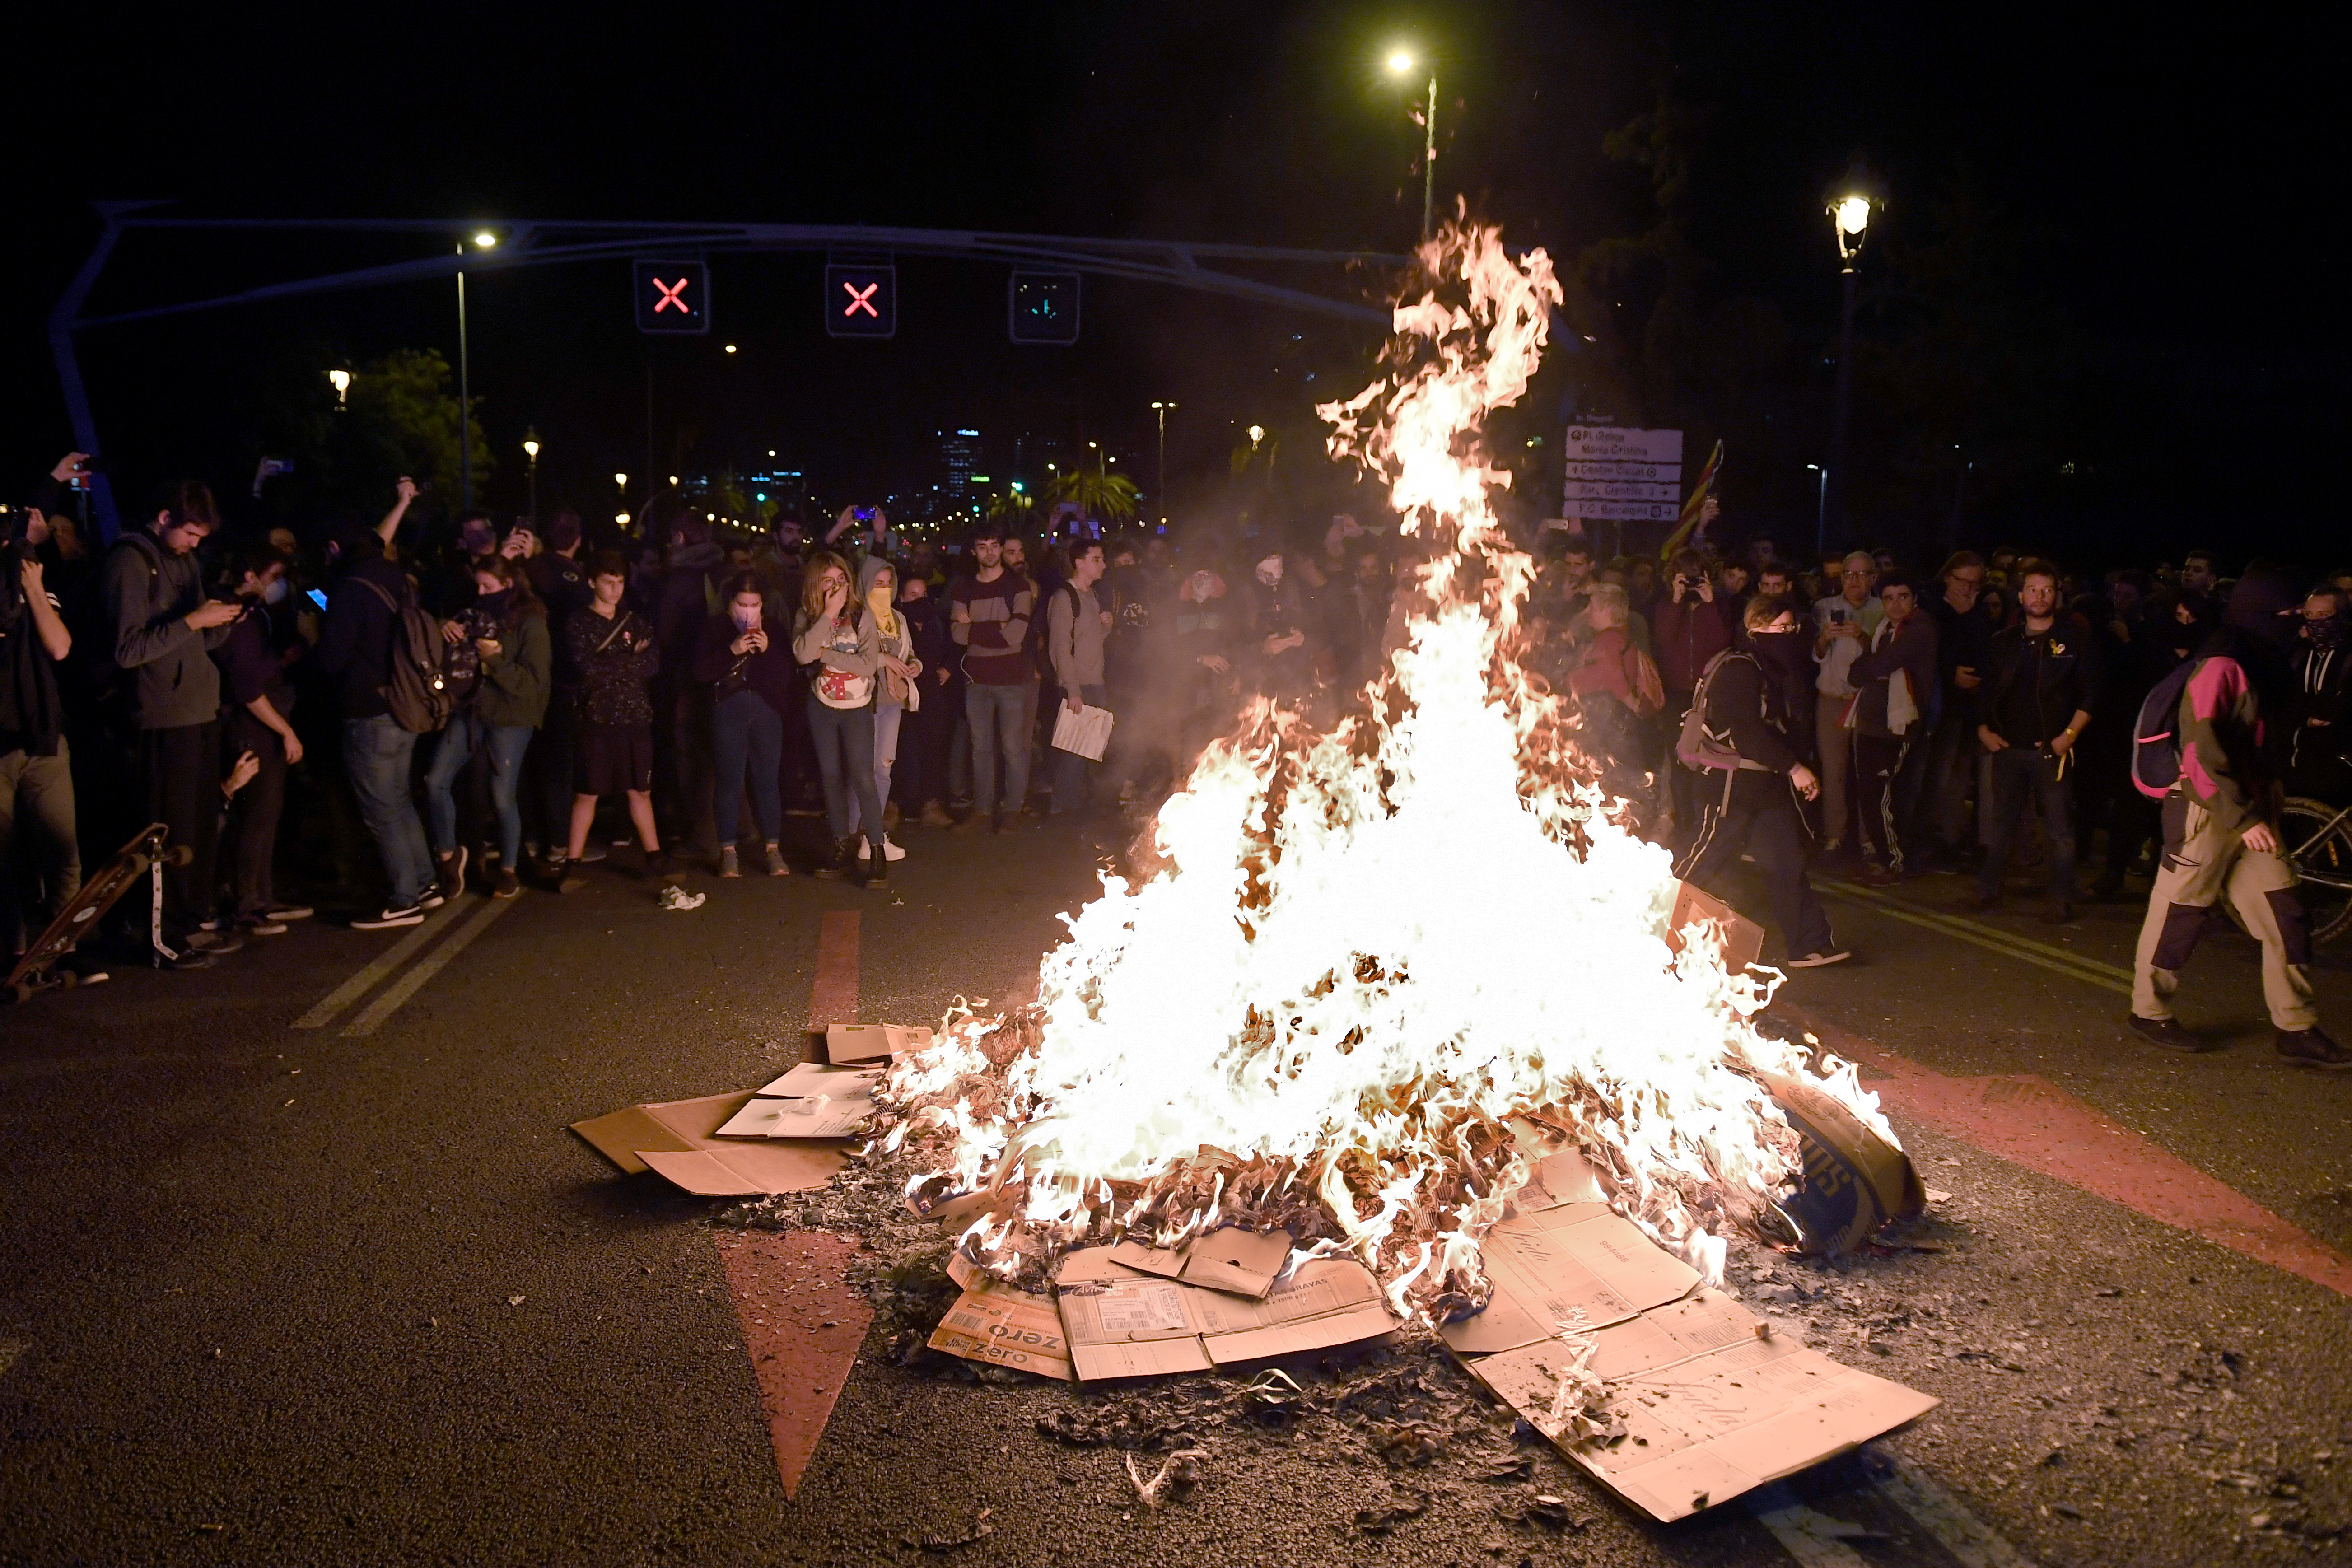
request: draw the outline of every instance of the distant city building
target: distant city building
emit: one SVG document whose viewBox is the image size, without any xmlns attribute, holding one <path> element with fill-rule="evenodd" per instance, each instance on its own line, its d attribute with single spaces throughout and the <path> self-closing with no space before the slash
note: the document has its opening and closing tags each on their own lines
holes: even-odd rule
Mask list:
<svg viewBox="0 0 2352 1568">
<path fill-rule="evenodd" d="M 949 510 L 960 510 L 975 499 L 972 489 L 973 476 L 983 468 L 980 431 L 970 427 L 939 432 L 940 463 L 944 477 L 939 491 L 941 503 Z"/>
</svg>

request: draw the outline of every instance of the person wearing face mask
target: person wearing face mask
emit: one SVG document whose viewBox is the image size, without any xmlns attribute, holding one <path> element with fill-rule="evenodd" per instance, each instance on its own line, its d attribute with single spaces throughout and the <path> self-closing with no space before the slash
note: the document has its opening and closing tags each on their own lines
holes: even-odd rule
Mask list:
<svg viewBox="0 0 2352 1568">
<path fill-rule="evenodd" d="M 282 935 L 289 921 L 310 917 L 310 908 L 279 903 L 274 897 L 274 853 L 289 770 L 303 760 L 304 748 L 291 722 L 296 699 L 273 642 L 269 616 L 255 608 L 232 624 L 228 639 L 215 654 L 226 693 L 224 753 L 230 760 L 250 752 L 256 763 L 251 779 L 232 796 L 221 848 L 228 862 L 236 927 L 246 935 Z M 271 545 L 247 546 L 233 555 L 225 581 L 233 599 L 251 608 L 280 602 L 287 583 L 285 557 Z"/>
<path fill-rule="evenodd" d="M 514 557 L 488 554 L 474 562 L 475 603 L 443 626 L 453 687 L 465 679 L 458 708 L 438 737 L 426 782 L 430 829 L 445 898 L 462 891 L 468 851 L 459 842 L 452 785 L 471 754 L 483 752 L 488 758 L 491 799 L 499 834 L 497 870 L 488 879 L 492 897 L 510 900 L 520 893 L 521 819 L 518 795 L 524 757 L 537 726 L 543 721 L 551 687 L 551 647 L 546 613 L 519 562 Z"/>
<path fill-rule="evenodd" d="M 2163 802 L 2164 849 L 2137 948 L 2129 1025 L 2141 1037 L 2167 1048 L 2195 1052 L 2211 1046 L 2177 1022 L 2170 1001 L 2216 900 L 2227 897 L 2243 926 L 2261 943 L 2263 989 L 2278 1054 L 2292 1063 L 2329 1070 L 2352 1069 L 2352 1054 L 2322 1033 L 2308 972 L 2310 943 L 2306 920 L 2294 891 L 2296 875 L 2278 836 L 2278 810 L 2293 731 L 2284 721 L 2293 704 L 2295 682 L 2292 660 L 2302 627 L 2304 597 L 2284 568 L 2261 560 L 2249 565 L 2231 595 L 2220 630 L 2199 649 L 2174 716 L 2180 774 Z"/>
<path fill-rule="evenodd" d="M 747 780 L 751 794 L 755 824 L 763 840 L 763 868 L 772 878 L 790 875 L 780 847 L 782 809 L 780 782 L 785 715 L 798 696 L 788 637 L 766 616 L 763 579 L 756 571 L 745 570 L 726 580 L 722 615 L 705 621 L 695 653 L 694 679 L 709 691 L 714 765 L 714 816 L 718 839 L 717 876 L 739 878 L 738 830 Z"/>
<path fill-rule="evenodd" d="M 1308 647 L 1307 619 L 1298 582 L 1289 574 L 1285 554 L 1277 550 L 1258 559 L 1253 567 L 1254 591 L 1248 607 L 1250 624 L 1247 645 L 1256 658 L 1258 689 L 1268 697 L 1295 700 L 1309 694 L 1315 688 L 1313 657 Z"/>
<path fill-rule="evenodd" d="M 1819 780 L 1799 755 L 1806 710 L 1790 704 L 1790 690 L 1802 691 L 1812 667 L 1811 638 L 1796 599 L 1758 595 L 1744 607 L 1745 641 L 1717 654 L 1704 671 L 1676 749 L 1679 767 L 1698 772 L 1699 815 L 1688 846 L 1675 862 L 1676 876 L 1717 897 L 1745 855 L 1764 879 L 1790 969 L 1822 968 L 1852 956 L 1838 945 L 1805 869 L 1812 838 L 1797 799 L 1811 800 L 1821 793 Z"/>
<path fill-rule="evenodd" d="M 2352 797 L 2352 757 L 2347 757 L 2347 734 L 2352 713 L 2347 713 L 2347 694 L 2352 694 L 2352 659 L 2347 656 L 2346 593 L 2326 583 L 2307 595 L 2304 606 L 2303 645 L 2294 658 L 2296 695 L 2293 709 L 2293 740 L 2287 776 L 2287 792 L 2339 805 Z"/>
<path fill-rule="evenodd" d="M 919 682 L 924 666 L 913 650 L 911 628 L 897 608 L 898 572 L 887 556 L 870 553 L 858 563 L 858 582 L 865 614 L 876 626 L 877 673 L 875 691 L 873 768 L 876 797 L 885 804 L 880 823 L 866 822 L 858 796 L 852 796 L 860 816 L 852 828 L 862 837 L 861 858 L 868 858 L 877 841 L 887 861 L 904 859 L 906 851 L 889 839 L 887 829 L 897 825 L 897 806 L 892 801 L 892 780 L 903 721 L 909 709 L 919 707 L 922 696 Z"/>
</svg>

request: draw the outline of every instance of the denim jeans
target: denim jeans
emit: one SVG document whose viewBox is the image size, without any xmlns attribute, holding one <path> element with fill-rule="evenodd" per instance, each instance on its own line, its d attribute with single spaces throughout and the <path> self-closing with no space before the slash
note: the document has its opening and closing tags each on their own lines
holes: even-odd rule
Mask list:
<svg viewBox="0 0 2352 1568">
<path fill-rule="evenodd" d="M 824 784 L 829 823 L 835 838 L 845 838 L 858 831 L 862 822 L 877 840 L 881 835 L 882 809 L 874 791 L 874 713 L 871 706 L 847 710 L 829 708 L 812 693 L 807 701 L 807 717 Z"/>
<path fill-rule="evenodd" d="M 521 825 L 519 792 L 523 757 L 535 731 L 532 727 L 488 725 L 471 714 L 459 714 L 440 733 L 425 781 L 433 845 L 436 854 L 448 855 L 457 847 L 457 807 L 451 788 L 475 749 L 486 749 L 490 763 L 492 801 L 498 822 L 502 867 L 517 868 L 520 854 Z"/>
<path fill-rule="evenodd" d="M 983 816 L 995 810 L 1000 798 L 995 792 L 995 759 L 1001 755 L 1003 767 L 1003 810 L 1018 811 L 1026 800 L 1031 741 L 1023 721 L 1028 706 L 1030 685 L 991 685 L 973 681 L 965 688 L 966 712 L 970 728 L 972 795 L 975 811 Z"/>
<path fill-rule="evenodd" d="M 417 737 L 387 715 L 344 720 L 344 755 L 347 772 L 367 828 L 379 847 L 389 882 L 389 905 L 397 909 L 415 906 L 433 884 L 434 869 L 425 829 L 416 811 L 410 785 L 410 771 Z"/>
<path fill-rule="evenodd" d="M 1063 815 L 1083 809 L 1090 761 L 1077 752 L 1056 749 L 1052 752 L 1055 762 L 1052 815 Z M 1084 685 L 1076 689 L 1081 702 L 1091 707 L 1108 707 L 1106 688 L 1098 685 Z M 1057 706 L 1056 723 L 1060 711 L 1066 710 L 1066 700 Z"/>
<path fill-rule="evenodd" d="M 759 692 L 748 687 L 713 703 L 711 728 L 714 771 L 714 819 L 718 843 L 722 848 L 736 846 L 747 776 L 751 792 L 757 829 L 764 843 L 781 838 L 782 805 L 780 781 L 784 724 L 782 717 Z"/>
<path fill-rule="evenodd" d="M 906 709 L 877 695 L 874 714 L 875 741 L 873 761 L 877 798 L 887 805 L 891 797 L 893 772 Z M 860 807 L 860 819 L 855 829 L 862 831 L 866 826 Z"/>
<path fill-rule="evenodd" d="M 2050 898 L 2068 901 L 2074 898 L 2074 847 L 2069 780 L 2059 776 L 2059 760 L 2032 746 L 2012 746 L 1988 755 L 1990 775 L 1990 800 L 1982 806 L 1989 843 L 1978 878 L 1978 892 L 1988 899 L 2000 893 L 2011 842 L 2029 801 L 2040 811 L 2049 843 Z"/>
</svg>

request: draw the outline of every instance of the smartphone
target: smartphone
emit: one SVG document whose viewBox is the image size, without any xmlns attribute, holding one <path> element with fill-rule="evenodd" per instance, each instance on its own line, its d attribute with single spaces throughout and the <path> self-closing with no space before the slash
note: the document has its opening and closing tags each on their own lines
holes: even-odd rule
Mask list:
<svg viewBox="0 0 2352 1568">
<path fill-rule="evenodd" d="M 876 514 L 876 509 L 870 508 L 857 508 L 854 510 L 854 517 L 860 521 L 871 521 Z"/>
<path fill-rule="evenodd" d="M 1832 609 L 1830 613 L 1832 624 L 1843 624 L 1847 618 L 1847 613 L 1843 607 Z"/>
<path fill-rule="evenodd" d="M 306 595 L 321 612 L 327 608 L 327 596 L 322 591 L 315 589 L 306 591 Z"/>
</svg>

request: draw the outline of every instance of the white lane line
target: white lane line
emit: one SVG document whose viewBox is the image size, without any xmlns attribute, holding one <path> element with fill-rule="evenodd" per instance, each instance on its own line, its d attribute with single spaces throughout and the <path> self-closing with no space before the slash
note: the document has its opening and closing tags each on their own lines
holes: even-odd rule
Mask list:
<svg viewBox="0 0 2352 1568">
<path fill-rule="evenodd" d="M 2095 962 L 2046 957 L 1958 922 L 1916 912 L 1907 908 L 1824 882 L 1816 886 L 1833 896 L 1864 899 L 1885 916 L 1948 936 L 1992 952 L 2042 968 L 2117 994 L 2128 995 L 2132 989 L 2128 977 L 2115 978 L 2120 973 L 2102 964 L 2091 966 Z"/>
<path fill-rule="evenodd" d="M 1890 1455 L 1878 1453 L 1874 1458 L 1887 1468 L 1874 1479 L 1877 1489 L 1937 1539 L 1965 1568 L 2032 1568 L 2032 1563 L 1927 1475 Z"/>
<path fill-rule="evenodd" d="M 1749 1494 L 1747 1506 L 1794 1561 L 1807 1568 L 1871 1568 L 1870 1563 L 1844 1542 L 1858 1527 L 1841 1522 L 1803 1504 L 1785 1483 L 1777 1483 Z"/>
<path fill-rule="evenodd" d="M 344 1010 L 405 962 L 443 930 L 457 912 L 456 904 L 448 904 L 428 915 L 424 923 L 410 931 L 294 1022 L 291 1026 L 301 1030 L 326 1027 Z"/>
<path fill-rule="evenodd" d="M 449 938 L 388 987 L 341 1033 L 346 1037 L 363 1037 L 371 1034 L 485 930 L 487 926 L 520 900 L 491 900 L 458 927 Z"/>
</svg>

